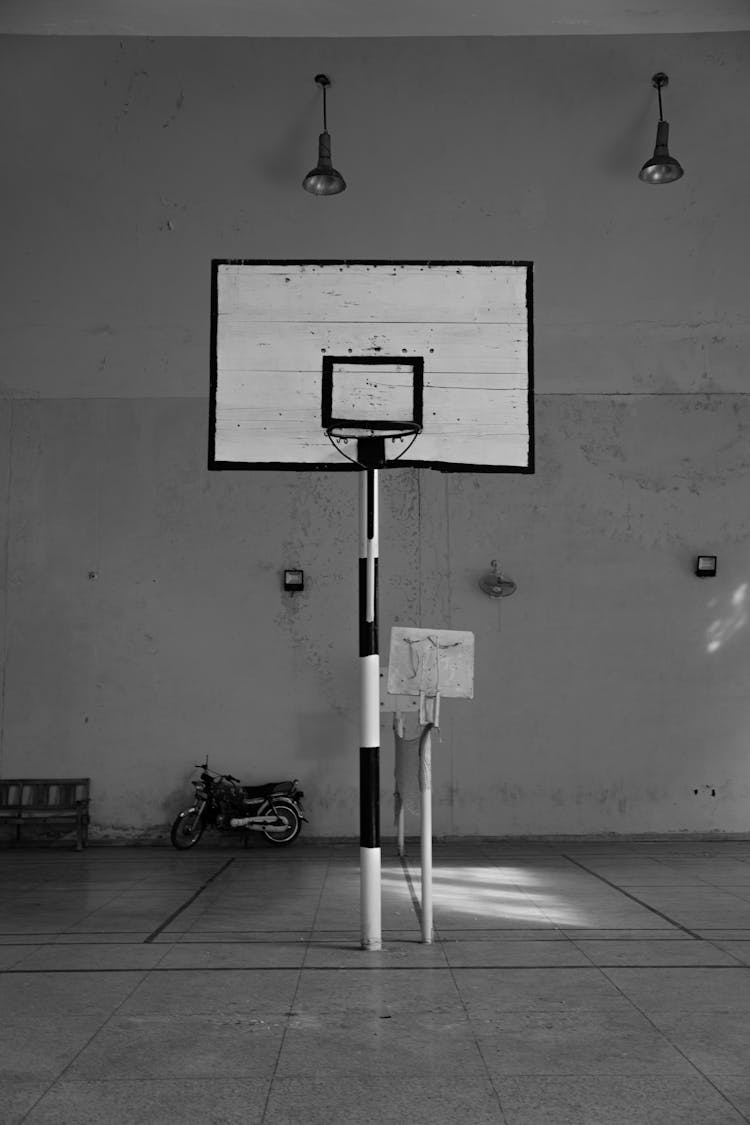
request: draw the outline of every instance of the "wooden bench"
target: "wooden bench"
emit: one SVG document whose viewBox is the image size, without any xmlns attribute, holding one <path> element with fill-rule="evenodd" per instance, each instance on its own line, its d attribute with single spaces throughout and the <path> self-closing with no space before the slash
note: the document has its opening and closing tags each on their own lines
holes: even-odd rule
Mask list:
<svg viewBox="0 0 750 1125">
<path fill-rule="evenodd" d="M 90 778 L 53 778 L 49 779 L 0 779 L 0 824 L 6 823 L 15 826 L 15 842 L 19 843 L 22 825 L 52 824 L 57 825 L 72 824 L 76 830 L 76 850 L 81 850 L 86 846 L 89 820 L 89 798 Z"/>
</svg>

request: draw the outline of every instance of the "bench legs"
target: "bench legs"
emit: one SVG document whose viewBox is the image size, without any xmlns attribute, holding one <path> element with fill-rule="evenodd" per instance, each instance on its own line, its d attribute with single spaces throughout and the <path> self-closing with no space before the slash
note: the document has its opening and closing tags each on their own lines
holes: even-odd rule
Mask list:
<svg viewBox="0 0 750 1125">
<path fill-rule="evenodd" d="M 88 836 L 88 812 L 84 810 L 79 812 L 77 819 L 76 844 L 76 850 L 80 851 L 86 848 Z"/>
<path fill-rule="evenodd" d="M 76 835 L 75 850 L 81 851 L 86 848 L 88 840 L 88 815 L 85 813 L 76 818 Z M 13 842 L 16 846 L 21 844 L 21 831 L 24 821 L 18 820 L 14 823 L 15 831 Z M 44 824 L 43 820 L 35 820 L 30 818 L 25 822 L 31 825 L 35 824 Z"/>
</svg>

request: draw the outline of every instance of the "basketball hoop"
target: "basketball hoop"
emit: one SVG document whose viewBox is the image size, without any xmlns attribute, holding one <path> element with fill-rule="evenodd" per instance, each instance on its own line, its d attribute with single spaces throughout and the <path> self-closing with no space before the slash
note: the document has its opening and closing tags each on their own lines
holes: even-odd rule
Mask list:
<svg viewBox="0 0 750 1125">
<path fill-rule="evenodd" d="M 360 684 L 359 809 L 361 945 L 368 950 L 381 949 L 380 737 L 378 607 L 379 529 L 379 474 L 391 464 L 450 472 L 533 472 L 532 313 L 532 262 L 285 260 L 225 261 L 213 262 L 211 300 L 211 379 L 209 461 L 210 469 L 357 471 L 359 476 L 359 644 Z M 404 693 L 410 692 L 414 711 L 437 707 L 437 695 L 471 697 L 468 670 L 459 668 L 460 645 L 438 653 L 431 638 L 420 655 L 442 658 L 436 682 L 414 674 L 414 646 L 404 644 Z M 423 936 L 430 941 L 432 911 L 423 904 Z M 423 759 L 429 755 L 430 728 L 421 746 Z M 431 828 L 426 819 L 421 828 L 427 849 Z"/>
<path fill-rule="evenodd" d="M 340 454 L 362 468 L 382 468 L 387 464 L 398 460 L 406 454 L 422 431 L 421 423 L 414 421 L 380 421 L 376 419 L 365 422 L 331 420 L 333 424 L 326 427 L 325 432 L 330 442 Z M 389 440 L 394 442 L 403 441 L 408 438 L 412 438 L 395 457 L 385 458 L 385 442 Z M 357 456 L 352 458 L 342 447 L 351 441 L 356 442 Z"/>
</svg>

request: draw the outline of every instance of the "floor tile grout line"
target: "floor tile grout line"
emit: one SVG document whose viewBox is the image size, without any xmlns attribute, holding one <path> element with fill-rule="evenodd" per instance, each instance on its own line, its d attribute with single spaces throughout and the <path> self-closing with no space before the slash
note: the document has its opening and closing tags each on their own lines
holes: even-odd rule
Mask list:
<svg viewBox="0 0 750 1125">
<path fill-rule="evenodd" d="M 487 1060 L 484 1055 L 474 1027 L 474 1022 L 467 1006 L 456 979 L 454 967 L 448 963 L 447 968 L 464 1012 L 465 1017 L 471 1032 L 475 1047 L 484 1068 L 485 1074 L 495 1097 L 502 1119 L 503 1125 L 508 1125 L 508 1121 L 498 1089 L 492 1077 Z"/>
<path fill-rule="evenodd" d="M 154 930 L 144 939 L 143 944 L 150 944 L 182 913 L 223 873 L 234 863 L 234 857 L 232 857 L 210 876 L 194 894 L 179 907 L 158 927 Z"/>
<path fill-rule="evenodd" d="M 41 1101 L 43 1097 L 47 1096 L 57 1083 L 61 1081 L 70 1068 L 121 1009 L 125 1003 L 129 1000 L 148 976 L 151 970 L 126 970 L 136 973 L 139 978 L 134 984 L 132 989 L 123 997 L 113 1010 L 107 1014 L 99 1025 L 80 1048 L 69 1060 L 46 1089 L 44 1093 L 29 1109 L 18 1122 L 22 1125 L 29 1115 Z"/>
<path fill-rule="evenodd" d="M 313 936 L 316 931 L 316 923 L 319 916 L 327 882 L 329 877 L 331 864 L 329 859 L 322 876 L 318 897 L 311 925 L 309 928 L 305 942 L 305 950 L 300 969 L 300 973 L 305 968 Z"/>
<path fill-rule="evenodd" d="M 390 964 L 332 965 L 304 965 L 304 971 L 312 973 L 339 973 L 362 972 L 366 973 L 411 972 L 458 972 L 491 970 L 501 972 L 560 972 L 564 973 L 597 970 L 682 970 L 689 972 L 696 970 L 709 970 L 713 972 L 750 968 L 746 963 L 735 964 L 709 965 L 678 963 L 670 964 L 598 964 L 594 963 L 577 965 L 486 963 L 456 965 L 447 960 L 445 965 L 439 963 L 398 965 Z M 0 970 L 0 976 L 31 975 L 117 974 L 138 972 L 148 974 L 251 972 L 288 973 L 302 970 L 303 965 L 225 965 L 161 966 L 163 959 L 175 946 L 164 942 L 164 954 L 155 965 L 147 967 L 63 968 L 42 967 L 34 969 L 13 966 Z M 433 945 L 443 945 L 439 938 Z M 415 946 L 424 944 L 414 941 Z"/>
<path fill-rule="evenodd" d="M 665 858 L 656 856 L 651 856 L 650 858 L 660 866 L 667 867 L 674 869 L 672 861 L 673 857 L 669 857 Z M 715 886 L 711 882 L 703 878 L 699 875 L 695 876 L 699 882 L 707 886 Z"/>
<path fill-rule="evenodd" d="M 733 884 L 723 884 L 714 882 L 698 877 L 697 881 L 693 882 L 687 882 L 683 881 L 674 883 L 661 881 L 653 882 L 645 882 L 638 880 L 634 880 L 631 882 L 623 882 L 621 885 L 625 887 L 638 888 L 649 888 L 658 890 L 665 889 L 684 889 L 697 888 L 701 890 L 707 889 L 720 890 L 735 885 Z M 748 884 L 748 890 L 750 890 L 750 884 Z"/>
<path fill-rule="evenodd" d="M 107 907 L 121 897 L 124 889 L 120 887 L 92 910 L 85 914 L 82 919 L 80 919 L 73 925 L 79 925 L 85 922 L 89 918 L 93 917 L 98 911 Z M 131 879 L 127 880 L 128 886 L 137 885 L 143 882 L 143 877 L 139 879 Z M 72 925 L 58 932 L 61 934 L 72 932 Z"/>
<path fill-rule="evenodd" d="M 688 1064 L 705 1081 L 738 1113 L 743 1121 L 750 1122 L 750 1118 L 739 1109 L 725 1092 L 721 1090 L 717 1084 L 675 1043 L 671 1039 L 632 998 L 625 993 L 616 982 L 603 971 L 605 977 L 632 1007 L 638 1013 L 647 1021 L 660 1037 L 664 1039 Z"/>
<path fill-rule="evenodd" d="M 720 884 L 709 884 L 715 889 L 719 890 L 740 902 L 750 905 L 750 894 L 747 898 L 737 893 Z M 750 888 L 748 888 L 749 892 Z"/>
<path fill-rule="evenodd" d="M 719 1088 L 653 1021 L 617 983 L 603 966 L 593 966 L 633 1009 L 638 1012 L 667 1043 L 684 1058 L 687 1063 L 706 1081 L 710 1084 L 723 1099 L 739 1113 L 740 1112 L 730 1099 Z M 564 853 L 560 853 L 564 859 L 585 871 L 590 875 L 637 902 L 653 913 L 657 915 L 698 941 L 704 940 L 700 936 L 656 909 L 643 902 L 611 881 L 588 868 L 582 863 Z M 711 966 L 712 970 L 718 968 L 737 968 L 733 965 L 729 966 Z M 744 1114 L 740 1115 L 745 1122 L 750 1120 Z M 692 970 L 695 966 L 678 966 Z M 624 966 L 616 966 L 618 970 Z M 660 966 L 657 971 L 664 967 Z M 575 941 L 571 940 L 575 946 Z"/>
<path fill-rule="evenodd" d="M 165 941 L 163 951 L 156 964 L 145 970 L 136 969 L 110 970 L 81 969 L 77 970 L 59 970 L 61 972 L 86 972 L 90 974 L 98 972 L 132 972 L 136 974 L 138 979 L 134 982 L 133 986 L 121 1000 L 106 1016 L 87 1040 L 68 1062 L 40 1096 L 26 1112 L 20 1120 L 19 1125 L 23 1123 L 41 1101 L 65 1075 L 74 1063 L 131 998 L 148 978 L 154 970 L 161 972 L 165 971 L 159 967 L 172 948 L 173 944 Z M 220 870 L 215 873 L 204 887 L 225 870 L 233 860 L 230 859 Z M 57 970 L 46 970 L 53 973 Z"/>
<path fill-rule="evenodd" d="M 50 1092 L 58 1080 L 59 1076 L 55 1076 L 49 1083 L 44 1090 L 33 1102 L 18 1120 L 18 1125 L 23 1125 L 23 1122 L 27 1120 L 29 1116 L 39 1104 Z"/>
<path fill-rule="evenodd" d="M 687 934 L 695 940 L 700 941 L 704 940 L 694 931 L 678 922 L 663 912 L 651 906 L 605 877 L 590 869 L 580 862 L 567 855 L 561 853 L 566 860 L 618 892 L 667 922 Z"/>
<path fill-rule="evenodd" d="M 41 943 L 34 943 L 33 945 L 29 945 L 27 953 L 21 956 L 18 961 L 13 964 L 13 966 L 9 966 L 9 968 L 14 968 L 21 965 L 31 957 L 37 950 L 40 947 Z M 2 948 L 7 948 L 7 946 L 3 946 Z M 48 944 L 54 944 L 53 942 Z M 0 970 L 3 972 L 6 970 Z"/>
<path fill-rule="evenodd" d="M 302 981 L 302 977 L 309 951 L 310 941 L 321 906 L 331 866 L 330 857 L 325 868 L 321 882 L 319 895 L 308 936 L 302 961 L 297 971 L 297 980 L 294 992 L 291 998 L 273 1070 L 268 1083 L 268 1087 L 259 1125 L 264 1125 L 267 1115 L 271 1097 L 282 1053 Z"/>
<path fill-rule="evenodd" d="M 143 939 L 139 938 L 133 941 L 99 941 L 93 940 L 69 942 L 62 942 L 58 940 L 46 940 L 31 942 L 20 942 L 16 943 L 10 942 L 0 943 L 0 949 L 7 948 L 24 948 L 28 946 L 32 949 L 39 948 L 71 948 L 92 946 L 117 948 L 121 946 L 128 947 L 135 947 L 143 945 Z"/>
<path fill-rule="evenodd" d="M 728 951 L 716 949 L 717 951 L 725 952 L 735 960 L 737 964 L 725 965 L 705 965 L 690 963 L 629 964 L 617 963 L 610 964 L 604 963 L 596 963 L 588 949 L 581 947 L 588 941 L 597 939 L 574 938 L 570 937 L 571 944 L 583 954 L 596 969 L 685 969 L 691 971 L 695 969 L 708 969 L 746 967 L 746 963 Z M 711 941 L 704 943 L 717 948 Z M 674 941 L 681 941 L 684 939 L 670 939 Z M 659 939 L 660 943 L 664 943 L 664 939 Z M 689 941 L 688 946 L 693 944 Z"/>
<path fill-rule="evenodd" d="M 578 861 L 572 860 L 567 855 L 563 857 L 580 867 L 596 878 L 602 881 L 646 908 L 653 913 L 680 929 L 694 940 L 707 943 L 715 949 L 725 952 L 736 961 L 738 965 L 743 966 L 747 963 L 729 950 L 725 950 L 710 938 L 705 938 L 698 933 L 673 919 L 668 915 L 640 899 L 624 888 L 612 882 L 605 877 L 587 868 Z M 711 883 L 706 880 L 702 880 L 703 884 L 715 889 L 716 884 Z"/>
</svg>

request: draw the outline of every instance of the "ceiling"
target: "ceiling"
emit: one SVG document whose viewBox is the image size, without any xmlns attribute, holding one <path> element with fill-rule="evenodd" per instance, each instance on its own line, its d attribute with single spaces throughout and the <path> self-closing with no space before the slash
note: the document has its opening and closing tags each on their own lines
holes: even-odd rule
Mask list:
<svg viewBox="0 0 750 1125">
<path fill-rule="evenodd" d="M 308 37 L 582 35 L 750 31 L 750 0 L 650 0 L 640 5 L 607 0 L 545 0 L 0 0 L 0 34 L 59 35 Z"/>
</svg>

